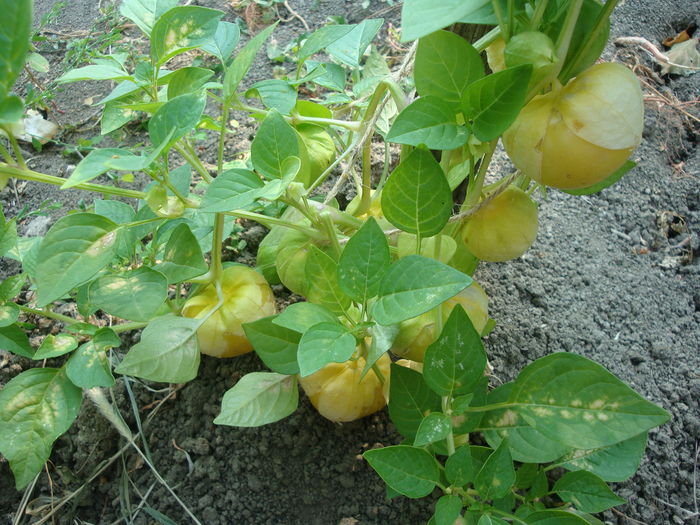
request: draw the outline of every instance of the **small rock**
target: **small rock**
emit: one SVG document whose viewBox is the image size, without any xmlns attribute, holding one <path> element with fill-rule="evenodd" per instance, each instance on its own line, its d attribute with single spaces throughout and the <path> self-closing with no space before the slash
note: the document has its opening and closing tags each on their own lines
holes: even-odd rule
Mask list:
<svg viewBox="0 0 700 525">
<path fill-rule="evenodd" d="M 51 218 L 47 216 L 39 216 L 34 219 L 28 224 L 25 232 L 25 236 L 30 237 L 40 237 L 45 235 L 49 228 L 51 222 Z"/>
</svg>

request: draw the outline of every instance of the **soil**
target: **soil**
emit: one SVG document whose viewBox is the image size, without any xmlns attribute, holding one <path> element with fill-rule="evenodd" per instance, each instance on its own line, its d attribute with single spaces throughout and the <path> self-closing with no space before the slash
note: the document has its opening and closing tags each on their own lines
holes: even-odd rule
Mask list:
<svg viewBox="0 0 700 525">
<path fill-rule="evenodd" d="M 647 81 L 668 100 L 645 88 L 649 100 L 643 144 L 633 154 L 639 165 L 618 184 L 595 195 L 578 197 L 551 190 L 540 202 L 540 230 L 534 247 L 520 259 L 504 264 L 483 264 L 475 276 L 491 297 L 490 313 L 498 324 L 485 343 L 498 381 L 508 381 L 531 360 L 556 351 L 576 352 L 602 364 L 647 398 L 672 412 L 673 420 L 650 433 L 647 453 L 636 476 L 612 488 L 629 502 L 600 517 L 610 524 L 698 524 L 697 464 L 700 435 L 700 182 L 700 165 L 697 147 L 699 75 Z M 213 426 L 223 394 L 245 373 L 265 368 L 253 354 L 229 361 L 204 357 L 198 378 L 171 394 L 138 382 L 129 383 L 142 418 L 154 415 L 145 430 L 154 466 L 203 524 L 418 524 L 429 520 L 435 500 L 386 499 L 384 485 L 359 455 L 369 447 L 398 443 L 400 439 L 384 411 L 350 424 L 336 425 L 320 417 L 303 397 L 299 411 L 279 423 L 252 430 Z M 16 492 L 8 464 L 0 461 L 1 523 L 36 523 L 52 495 L 57 499 L 81 487 L 104 460 L 116 453 L 125 442 L 86 399 L 80 417 L 67 434 L 56 442 L 49 466 L 30 495 L 32 515 L 15 517 L 23 493 Z M 133 451 L 127 452 L 57 513 L 56 523 L 113 523 L 125 516 L 125 501 L 135 508 L 142 501 L 179 524 L 192 522 Z M 625 0 L 614 13 L 611 37 L 640 36 L 657 43 L 697 20 L 697 4 L 683 0 Z M 396 26 L 399 10 L 374 0 L 365 11 L 357 0 L 289 0 L 289 4 L 315 28 L 330 15 L 343 15 L 348 22 L 357 22 L 379 10 Z M 32 211 L 45 201 L 64 203 L 61 209 L 47 211 L 52 220 L 91 196 L 27 183 L 0 194 L 6 215 L 13 216 L 25 205 Z M 54 104 L 66 113 L 48 115 L 63 125 L 89 125 L 94 108 L 85 104 L 86 98 L 107 94 L 109 84 L 90 84 L 58 89 Z M 48 28 L 60 32 L 99 31 L 98 6 L 108 1 L 69 0 Z M 63 176 L 79 159 L 65 155 L 62 146 L 47 145 L 41 153 L 33 152 L 33 169 Z M 4 384 L 30 364 L 0 350 L 0 384 Z M 610 45 L 605 57 L 654 68 L 645 53 Z M 123 380 L 112 391 L 129 427 L 138 428 Z M 19 224 L 21 234 L 42 235 L 51 219 L 30 215 Z M 281 24 L 274 36 L 283 46 L 304 28 L 298 18 Z M 240 139 L 228 145 L 227 156 L 247 149 L 251 129 L 242 125 Z M 270 76 L 272 64 L 260 55 L 249 83 Z M 208 0 L 191 3 L 222 9 L 231 22 L 237 17 L 227 0 Z M 65 131 L 60 140 L 70 144 L 99 130 Z M 47 54 L 52 64 L 58 64 L 73 36 Z M 48 12 L 54 0 L 35 0 L 36 19 Z M 155 523 L 154 517 L 141 510 L 131 524 Z M 17 266 L 3 258 L 0 274 L 17 272 Z M 694 101 L 674 108 L 669 100 Z M 507 160 L 502 159 L 495 168 L 508 169 Z M 687 119 L 680 110 L 696 113 Z M 53 69 L 45 79 L 61 74 Z M 288 16 L 280 3 L 280 15 Z"/>
</svg>

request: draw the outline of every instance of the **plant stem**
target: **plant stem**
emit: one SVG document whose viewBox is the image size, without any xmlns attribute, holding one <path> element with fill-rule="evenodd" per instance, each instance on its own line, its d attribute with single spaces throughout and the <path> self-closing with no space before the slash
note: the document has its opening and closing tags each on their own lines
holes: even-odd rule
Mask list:
<svg viewBox="0 0 700 525">
<path fill-rule="evenodd" d="M 227 212 L 223 212 L 223 214 L 254 221 L 268 228 L 271 228 L 275 226 L 281 226 L 297 230 L 312 238 L 316 238 L 320 235 L 316 230 L 302 225 L 289 222 L 282 219 L 271 217 L 253 212 L 241 210 L 234 210 Z"/>
<path fill-rule="evenodd" d="M 4 159 L 7 164 L 11 165 L 15 164 L 14 160 L 11 156 L 9 152 L 1 142 L 0 144 L 0 154 Z"/>
<path fill-rule="evenodd" d="M 226 128 L 229 117 L 229 113 L 230 109 L 229 104 L 225 103 L 222 106 L 221 128 L 219 136 L 218 150 L 217 155 L 217 176 L 220 175 L 223 170 L 223 161 L 225 142 Z"/>
<path fill-rule="evenodd" d="M 0 163 L 0 173 L 24 180 L 46 183 L 61 186 L 67 181 L 64 178 L 41 173 L 28 169 L 18 168 L 4 163 Z M 146 195 L 144 192 L 90 183 L 81 183 L 74 186 L 75 188 L 105 194 L 125 197 L 130 198 L 145 199 Z"/>
<path fill-rule="evenodd" d="M 495 14 L 498 21 L 498 26 L 500 30 L 501 35 L 507 43 L 510 38 L 508 23 L 507 25 L 504 14 L 501 8 L 500 1 L 498 0 L 492 0 L 493 9 Z"/>
<path fill-rule="evenodd" d="M 527 525 L 527 522 L 522 520 L 518 518 L 512 514 L 507 512 L 501 511 L 495 508 L 491 507 L 489 512 L 492 512 L 501 516 L 511 519 L 513 523 L 517 523 L 525 525 Z"/>
<path fill-rule="evenodd" d="M 41 309 L 37 309 L 21 305 L 17 305 L 20 310 L 26 313 L 49 318 L 63 322 L 67 324 L 73 324 L 77 323 L 81 321 L 68 316 L 56 313 L 50 310 Z"/>
<path fill-rule="evenodd" d="M 550 0 L 541 0 L 537 5 L 534 12 L 529 25 L 529 31 L 536 31 L 538 28 L 548 4 Z"/>
<path fill-rule="evenodd" d="M 129 323 L 124 323 L 116 325 L 109 327 L 109 328 L 116 333 L 128 332 L 129 331 L 138 330 L 146 327 L 149 324 L 146 322 L 127 322 Z"/>
<path fill-rule="evenodd" d="M 7 137 L 12 147 L 18 166 L 23 169 L 27 169 L 25 161 L 18 143 L 11 130 L 8 126 L 3 126 L 2 129 L 7 135 Z"/>
<path fill-rule="evenodd" d="M 361 200 L 357 210 L 355 212 L 356 216 L 360 216 L 369 210 L 371 203 L 371 140 L 367 140 L 363 145 L 362 150 L 362 169 Z"/>
<path fill-rule="evenodd" d="M 485 49 L 499 37 L 501 36 L 501 31 L 500 27 L 495 27 L 475 42 L 472 44 L 475 49 L 480 52 Z"/>
<path fill-rule="evenodd" d="M 212 280 L 215 282 L 219 282 L 223 271 L 222 259 L 223 236 L 225 215 L 222 213 L 216 213 L 215 215 L 213 235 L 211 255 L 211 268 Z"/>
<path fill-rule="evenodd" d="M 583 0 L 572 0 L 567 12 L 563 27 L 558 37 L 555 45 L 556 55 L 559 59 L 559 68 L 560 70 L 563 66 L 579 16 L 583 2 Z"/>
<path fill-rule="evenodd" d="M 358 131 L 361 126 L 361 121 L 349 121 L 316 117 L 310 117 L 297 114 L 293 116 L 284 116 L 284 119 L 289 123 L 293 125 L 305 123 L 324 125 L 331 125 L 344 128 L 353 131 Z M 266 116 L 271 111 L 249 105 L 240 103 L 236 106 L 242 110 Z"/>
<path fill-rule="evenodd" d="M 577 51 L 570 61 L 566 65 L 560 74 L 560 78 L 566 78 L 570 75 L 572 71 L 576 69 L 581 58 L 585 57 L 601 31 L 605 28 L 605 24 L 611 15 L 612 12 L 618 4 L 619 0 L 606 0 L 600 12 L 593 28 L 588 34 L 586 42 Z"/>
<path fill-rule="evenodd" d="M 194 168 L 207 183 L 213 182 L 213 179 L 207 170 L 196 156 L 191 155 L 181 144 L 177 143 L 174 145 L 174 149 L 183 157 L 183 159 L 187 162 Z"/>
</svg>

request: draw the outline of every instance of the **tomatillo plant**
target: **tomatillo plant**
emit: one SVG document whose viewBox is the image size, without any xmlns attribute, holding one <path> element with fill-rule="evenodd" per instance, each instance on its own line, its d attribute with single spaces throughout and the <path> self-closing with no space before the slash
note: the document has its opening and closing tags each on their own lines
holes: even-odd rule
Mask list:
<svg viewBox="0 0 700 525">
<path fill-rule="evenodd" d="M 92 149 L 67 179 L 29 170 L 9 126 L 22 116 L 22 100 L 8 93 L 24 62 L 31 16 L 30 0 L 0 0 L 16 33 L 0 53 L 0 124 L 7 134 L 7 146 L 0 144 L 0 176 L 94 191 L 99 196 L 87 211 L 67 215 L 54 224 L 43 239 L 18 237 L 14 221 L 0 216 L 0 254 L 21 261 L 24 272 L 0 283 L 0 341 L 13 353 L 35 360 L 65 356 L 62 367 L 23 371 L 0 391 L 0 450 L 12 466 L 18 489 L 30 483 L 49 456 L 53 441 L 70 427 L 79 410 L 83 388 L 113 386 L 115 372 L 154 381 L 181 383 L 195 378 L 202 353 L 223 358 L 254 349 L 268 370 L 245 375 L 224 397 L 216 424 L 253 427 L 283 419 L 298 407 L 299 383 L 322 416 L 334 421 L 351 421 L 388 406 L 406 444 L 367 452 L 366 457 L 394 491 L 412 497 L 425 496 L 438 486 L 445 492 L 433 522 L 524 523 L 592 523 L 575 513 L 595 512 L 619 501 L 600 485 L 634 469 L 643 450 L 645 431 L 668 420 L 668 413 L 639 397 L 598 365 L 572 354 L 554 354 L 529 365 L 513 383 L 488 392 L 487 358 L 480 339 L 492 329 L 487 296 L 472 276 L 480 261 L 504 261 L 523 254 L 535 240 L 538 225 L 534 191 L 543 184 L 588 194 L 615 182 L 630 166 L 625 160 L 638 141 L 642 94 L 632 75 L 619 65 L 593 65 L 606 41 L 613 0 L 602 6 L 594 0 L 469 1 L 449 10 L 429 0 L 404 2 L 402 38 L 416 41 L 396 74 L 370 45 L 383 20 L 325 26 L 303 39 L 287 76 L 260 81 L 243 90 L 241 84 L 274 24 L 237 49 L 240 31 L 216 10 L 164 1 L 150 7 L 139 0 L 123 0 L 120 12 L 135 23 L 151 42 L 148 56 L 105 55 L 60 77 L 60 83 L 110 79 L 118 85 L 102 101 L 102 134 L 117 130 L 139 115 L 147 117 L 149 145 L 135 149 Z M 223 263 L 223 246 L 238 219 L 254 220 L 271 230 L 259 246 L 256 269 Z M 260 122 L 249 152 L 242 161 L 224 158 L 232 112 L 243 112 Z M 64 330 L 33 349 L 20 321 L 22 313 L 44 316 L 64 324 Z M 169 70 L 170 59 L 194 48 L 214 57 L 223 75 L 198 65 Z M 141 172 L 149 184 L 141 191 L 92 182 L 102 174 Z M 442 28 L 458 21 L 488 23 L 494 28 L 474 44 Z M 520 172 L 492 176 L 488 167 L 501 137 Z M 199 157 L 195 139 L 204 130 L 219 134 L 214 168 Z M 267 281 L 281 284 L 305 298 L 277 313 Z M 597 460 L 613 446 L 626 467 L 604 474 Z M 118 333 L 142 328 L 141 340 L 123 356 L 110 350 L 122 346 Z M 339 187 L 350 178 L 358 195 L 344 208 L 335 198 Z M 374 174 L 371 146 L 375 133 L 383 137 L 384 163 Z M 424 361 L 422 373 L 390 363 L 391 354 Z M 581 470 L 561 477 L 550 491 L 547 473 L 554 466 Z M 500 65 L 487 75 L 480 54 L 487 46 Z M 80 316 L 70 317 L 54 312 L 54 305 L 74 301 Z M 26 284 L 35 292 L 31 306 L 14 301 Z M 491 448 L 469 445 L 469 433 L 481 431 Z M 554 511 L 541 510 L 557 496 L 568 505 Z M 320 95 L 312 101 L 299 99 L 301 85 Z M 401 146 L 398 165 L 392 169 L 391 143 Z M 629 115 L 626 120 L 610 119 L 611 107 Z M 103 328 L 97 313 L 119 319 Z M 319 189 L 334 176 L 334 187 L 322 195 Z M 220 108 L 219 118 L 205 113 L 213 104 Z M 581 167 L 574 160 L 594 157 Z M 413 83 L 404 81 L 413 66 Z M 414 84 L 419 96 L 408 98 Z"/>
</svg>

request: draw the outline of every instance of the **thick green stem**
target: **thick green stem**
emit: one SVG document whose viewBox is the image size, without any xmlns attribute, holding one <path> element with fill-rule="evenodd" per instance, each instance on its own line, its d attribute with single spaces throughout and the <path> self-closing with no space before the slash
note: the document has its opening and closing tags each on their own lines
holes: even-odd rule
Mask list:
<svg viewBox="0 0 700 525">
<path fill-rule="evenodd" d="M 146 327 L 149 324 L 146 322 L 130 322 L 128 323 L 124 323 L 113 326 L 109 328 L 116 333 L 128 332 L 129 331 L 139 330 Z"/>
<path fill-rule="evenodd" d="M 7 126 L 3 126 L 2 129 L 7 135 L 7 137 L 12 147 L 18 166 L 23 169 L 27 169 L 25 161 L 18 143 L 11 129 Z"/>
<path fill-rule="evenodd" d="M 61 186 L 66 182 L 66 179 L 26 169 L 18 168 L 4 163 L 0 163 L 0 175 L 8 175 L 12 177 L 24 180 L 46 183 Z M 144 192 L 90 183 L 81 183 L 73 187 L 75 188 L 109 195 L 120 196 L 130 198 L 145 199 L 146 195 Z"/>
<path fill-rule="evenodd" d="M 213 281 L 217 283 L 220 279 L 223 271 L 222 260 L 223 236 L 225 215 L 222 213 L 215 213 L 211 257 L 211 272 Z"/>
<path fill-rule="evenodd" d="M 331 125 L 344 128 L 353 131 L 358 131 L 361 127 L 361 121 L 349 121 L 316 117 L 310 117 L 296 114 L 290 117 L 285 115 L 284 119 L 289 123 L 294 125 L 304 123 L 324 125 Z M 268 110 L 245 104 L 239 103 L 237 106 L 238 109 L 265 116 L 270 113 Z"/>
<path fill-rule="evenodd" d="M 49 318 L 69 324 L 74 324 L 82 321 L 75 319 L 71 317 L 56 313 L 50 310 L 41 309 L 37 309 L 21 305 L 17 305 L 19 309 L 23 312 L 35 315 Z"/>
<path fill-rule="evenodd" d="M 207 183 L 213 182 L 213 179 L 207 170 L 196 156 L 197 155 L 191 155 L 181 144 L 175 143 L 174 148 L 183 158 L 187 162 L 194 168 Z"/>
<path fill-rule="evenodd" d="M 229 104 L 224 103 L 222 107 L 222 113 L 221 128 L 219 136 L 218 148 L 217 157 L 217 176 L 220 175 L 223 170 L 223 160 L 225 143 L 226 129 L 230 111 Z"/>
<path fill-rule="evenodd" d="M 498 26 L 500 29 L 501 34 L 503 38 L 507 43 L 510 38 L 510 28 L 509 28 L 504 14 L 500 4 L 500 0 L 492 0 L 493 9 L 495 14 L 498 21 Z"/>
<path fill-rule="evenodd" d="M 1 142 L 0 145 L 0 153 L 7 164 L 11 165 L 15 164 L 14 160 L 11 156 L 9 152 Z"/>
<path fill-rule="evenodd" d="M 241 210 L 232 210 L 234 211 L 224 212 L 224 215 L 227 215 L 254 221 L 268 228 L 279 226 L 285 227 L 299 231 L 312 238 L 318 238 L 320 234 L 316 230 L 302 225 L 289 222 L 282 219 L 275 218 L 252 212 Z"/>
<path fill-rule="evenodd" d="M 360 216 L 369 210 L 371 203 L 372 192 L 371 183 L 371 140 L 367 140 L 363 145 L 362 150 L 362 172 L 361 195 L 361 201 L 355 213 L 356 216 Z"/>
<path fill-rule="evenodd" d="M 480 52 L 487 48 L 488 46 L 501 36 L 501 31 L 500 27 L 495 27 L 483 36 L 473 43 L 473 47 Z"/>
<path fill-rule="evenodd" d="M 494 154 L 495 148 L 497 143 L 497 139 L 491 143 L 490 151 L 482 157 L 478 172 L 476 174 L 473 179 L 471 179 L 467 190 L 467 194 L 464 202 L 461 207 L 461 211 L 465 211 L 478 203 L 482 191 L 483 185 L 488 168 Z"/>
<path fill-rule="evenodd" d="M 548 4 L 550 0 L 541 0 L 537 5 L 530 21 L 529 27 L 530 31 L 537 31 L 538 28 Z"/>
<path fill-rule="evenodd" d="M 567 55 L 573 34 L 576 26 L 583 2 L 583 0 L 572 0 L 567 12 L 563 27 L 558 37 L 555 45 L 556 55 L 559 59 L 559 71 L 562 68 Z"/>
</svg>

